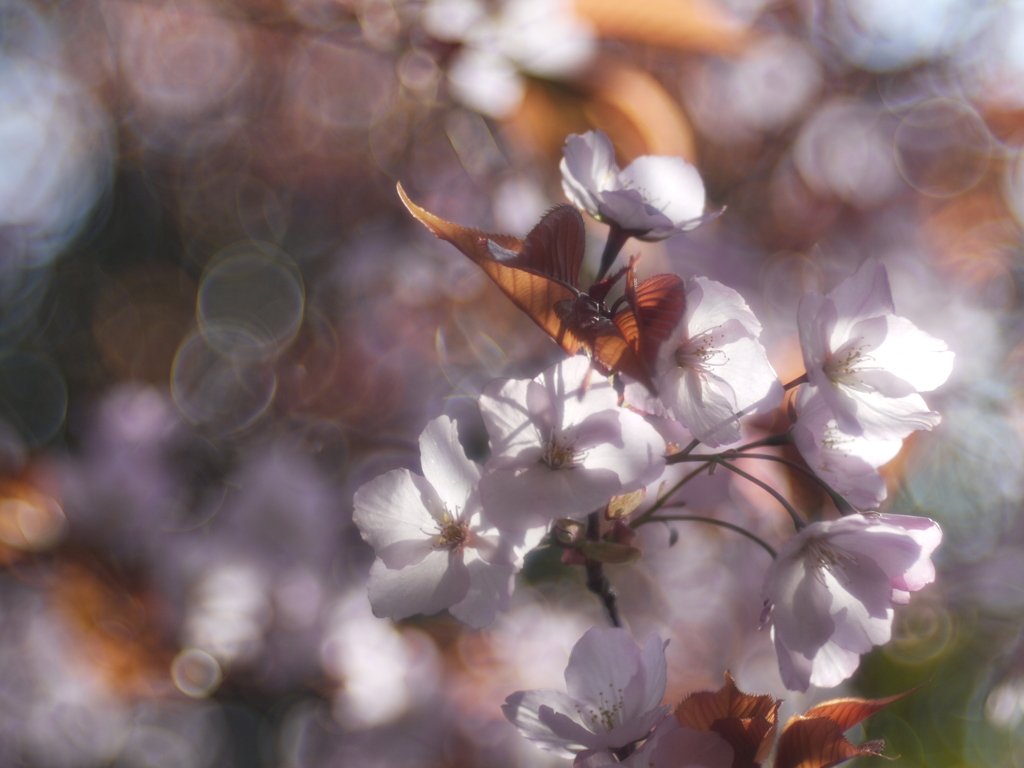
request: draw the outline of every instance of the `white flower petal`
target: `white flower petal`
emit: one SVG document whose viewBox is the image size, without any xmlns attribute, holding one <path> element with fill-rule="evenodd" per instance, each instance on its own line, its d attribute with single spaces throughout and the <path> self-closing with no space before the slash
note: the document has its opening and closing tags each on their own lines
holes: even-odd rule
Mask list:
<svg viewBox="0 0 1024 768">
<path fill-rule="evenodd" d="M 391 568 L 396 568 L 421 560 L 426 553 L 422 547 L 428 537 L 423 530 L 437 530 L 437 520 L 431 507 L 441 509 L 441 502 L 435 491 L 425 479 L 403 469 L 393 470 L 366 483 L 355 493 L 353 518 L 363 538 Z"/>
<path fill-rule="evenodd" d="M 886 317 L 887 333 L 884 342 L 872 351 L 873 363 L 909 383 L 918 392 L 930 391 L 945 383 L 951 373 L 955 355 L 944 342 L 918 329 L 907 319 L 891 315 Z"/>
<path fill-rule="evenodd" d="M 885 315 L 893 315 L 895 311 L 885 267 L 873 259 L 868 259 L 853 275 L 842 281 L 827 296 L 836 309 L 837 321 L 832 330 L 831 341 L 833 350 L 837 348 L 851 335 L 851 328 L 862 320 Z"/>
<path fill-rule="evenodd" d="M 657 156 L 642 156 L 630 163 L 620 174 L 620 182 L 625 187 L 640 191 L 648 205 L 660 212 L 677 231 L 686 231 L 696 226 L 704 212 L 705 202 L 705 189 L 699 173 L 695 167 L 679 157 Z"/>
<path fill-rule="evenodd" d="M 705 196 L 703 183 L 696 168 L 677 157 L 645 156 L 636 159 L 623 171 L 615 163 L 611 142 L 598 130 L 579 136 L 568 136 L 561 165 L 564 192 L 571 201 L 599 220 L 617 225 L 634 237 L 645 240 L 660 240 L 697 227 L 707 219 L 703 215 Z"/>
<path fill-rule="evenodd" d="M 564 738 L 557 735 L 541 720 L 540 709 L 545 708 L 562 713 L 575 713 L 576 703 L 563 692 L 547 689 L 527 691 L 519 691 L 507 697 L 506 703 L 500 707 L 506 718 L 519 729 L 522 735 L 544 749 L 562 757 L 572 758 L 584 745 L 571 738 Z"/>
<path fill-rule="evenodd" d="M 451 514 L 465 510 L 470 497 L 475 491 L 481 475 L 480 468 L 466 457 L 464 450 L 459 442 L 456 424 L 446 416 L 441 416 L 429 422 L 420 437 L 421 464 L 425 478 L 436 491 Z"/>
<path fill-rule="evenodd" d="M 449 607 L 449 611 L 455 618 L 473 628 L 482 628 L 492 623 L 498 611 L 508 611 L 514 586 L 515 568 L 512 563 L 490 563 L 467 552 L 465 559 L 470 581 L 468 593 L 464 599 Z"/>
<path fill-rule="evenodd" d="M 420 562 L 400 569 L 388 569 L 381 560 L 376 560 L 371 568 L 368 586 L 369 599 L 375 616 L 388 617 L 397 620 L 419 613 L 430 615 L 456 604 L 465 598 L 470 586 L 469 574 L 459 556 L 447 550 L 435 550 Z"/>
</svg>

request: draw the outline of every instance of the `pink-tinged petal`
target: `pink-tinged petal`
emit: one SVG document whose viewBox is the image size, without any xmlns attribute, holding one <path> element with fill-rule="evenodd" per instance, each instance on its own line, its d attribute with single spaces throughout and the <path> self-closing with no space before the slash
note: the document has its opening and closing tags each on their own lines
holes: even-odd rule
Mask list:
<svg viewBox="0 0 1024 768">
<path fill-rule="evenodd" d="M 662 239 L 673 233 L 673 222 L 668 217 L 653 209 L 646 201 L 642 193 L 634 189 L 625 188 L 600 192 L 598 196 L 600 217 L 603 221 L 615 222 L 625 230 L 635 233 L 639 237 L 645 237 L 652 233 L 669 233 L 661 235 Z"/>
<path fill-rule="evenodd" d="M 739 410 L 735 406 L 735 396 L 729 383 L 712 376 L 688 369 L 675 369 L 681 372 L 676 376 L 670 375 L 659 380 L 663 399 L 671 414 L 690 430 L 693 436 L 711 447 L 731 444 L 740 438 Z M 676 386 L 671 386 L 673 377 L 677 380 Z"/>
<path fill-rule="evenodd" d="M 580 467 L 565 469 L 552 469 L 540 462 L 536 462 L 526 470 L 504 469 L 486 470 L 480 482 L 480 489 L 484 518 L 499 528 L 510 531 L 522 531 L 544 525 L 560 517 L 582 517 L 608 502 L 611 497 L 624 491 L 617 474 L 611 469 L 587 469 Z"/>
<path fill-rule="evenodd" d="M 461 516 L 480 479 L 480 468 L 466 457 L 464 450 L 459 442 L 456 424 L 446 416 L 441 416 L 429 422 L 420 437 L 421 464 L 425 478 L 434 488 L 451 514 Z"/>
<path fill-rule="evenodd" d="M 519 691 L 507 697 L 505 704 L 501 706 L 502 712 L 509 721 L 518 728 L 522 735 L 542 748 L 559 756 L 570 758 L 586 745 L 572 739 L 558 736 L 541 720 L 541 709 L 563 713 L 575 713 L 576 703 L 564 693 L 548 689 L 529 691 Z"/>
<path fill-rule="evenodd" d="M 639 415 L 624 409 L 619 409 L 594 415 L 577 428 L 578 446 L 582 453 L 579 468 L 589 472 L 614 472 L 622 486 L 622 492 L 632 491 L 656 479 L 664 470 L 665 441 L 657 431 Z M 597 436 L 603 436 L 605 440 L 598 440 Z"/>
<path fill-rule="evenodd" d="M 464 599 L 449 607 L 449 611 L 455 618 L 473 628 L 478 629 L 487 626 L 493 622 L 498 611 L 507 612 L 514 588 L 515 568 L 512 563 L 490 563 L 476 557 L 467 551 L 465 560 L 470 582 L 468 593 Z"/>
<path fill-rule="evenodd" d="M 569 425 L 578 424 L 593 414 L 609 410 L 617 410 L 618 396 L 606 377 L 593 370 L 589 360 L 584 356 L 578 354 L 546 370 L 535 380 L 547 390 L 556 410 L 561 416 L 560 422 L 563 428 Z"/>
<path fill-rule="evenodd" d="M 831 346 L 835 350 L 850 337 L 852 327 L 862 320 L 885 315 L 892 315 L 895 311 L 885 267 L 873 259 L 868 259 L 854 274 L 839 283 L 826 297 L 834 304 L 838 319 L 831 333 Z"/>
<path fill-rule="evenodd" d="M 403 469 L 393 470 L 366 483 L 355 493 L 353 518 L 363 538 L 391 568 L 399 568 L 422 559 L 426 553 L 421 546 L 429 537 L 437 528 L 436 509 L 442 509 L 442 505 L 434 490 L 424 478 Z"/>
<path fill-rule="evenodd" d="M 893 614 L 891 599 L 892 589 L 886 574 L 868 557 L 842 559 L 838 565 L 820 569 L 819 574 L 832 597 L 832 603 L 829 609 L 834 623 L 834 630 L 829 640 L 845 649 L 860 653 L 866 653 L 875 645 L 885 644 L 890 639 Z"/>
<path fill-rule="evenodd" d="M 732 321 L 740 322 L 747 335 L 756 338 L 761 334 L 761 325 L 741 295 L 735 290 L 719 282 L 698 276 L 690 278 L 686 281 L 686 308 L 684 320 L 688 336 L 693 337 Z"/>
<path fill-rule="evenodd" d="M 734 749 L 716 732 L 703 732 L 691 728 L 679 727 L 665 733 L 647 753 L 648 757 L 646 764 L 650 768 L 731 768 L 734 757 Z"/>
<path fill-rule="evenodd" d="M 604 750 L 586 750 L 578 754 L 573 763 L 573 768 L 605 768 L 609 766 L 621 766 L 622 764 L 606 749 Z"/>
<path fill-rule="evenodd" d="M 860 653 L 842 648 L 838 644 L 829 642 L 825 645 L 814 658 L 812 671 L 809 678 L 810 683 L 819 687 L 835 687 L 853 675 L 859 667 L 860 659 Z"/>
<path fill-rule="evenodd" d="M 539 721 L 549 729 L 555 736 L 568 742 L 581 745 L 589 749 L 599 749 L 609 747 L 603 734 L 596 734 L 565 714 L 554 710 L 546 706 L 541 706 L 539 710 Z"/>
<path fill-rule="evenodd" d="M 647 640 L 641 652 L 639 663 L 639 678 L 643 684 L 643 695 L 639 699 L 637 711 L 646 711 L 657 707 L 664 697 L 667 684 L 667 664 L 665 654 L 668 641 L 662 641 L 658 635 L 652 635 Z"/>
<path fill-rule="evenodd" d="M 884 342 L 871 351 L 872 364 L 882 368 L 910 384 L 916 391 L 923 392 L 930 391 L 945 383 L 951 373 L 955 355 L 944 342 L 919 329 L 908 320 L 897 316 L 886 316 L 887 331 Z"/>
<path fill-rule="evenodd" d="M 917 561 L 902 574 L 892 578 L 892 585 L 894 589 L 894 602 L 898 602 L 895 596 L 897 590 L 905 593 L 919 591 L 935 580 L 936 572 L 930 557 L 942 541 L 942 530 L 935 521 L 922 517 L 895 515 L 879 515 L 879 522 L 901 529 L 915 540 L 920 547 L 920 553 Z"/>
<path fill-rule="evenodd" d="M 653 708 L 640 715 L 617 726 L 607 734 L 598 734 L 598 739 L 600 744 L 613 748 L 621 747 L 647 737 L 651 731 L 671 710 L 671 706 L 665 705 Z"/>
<path fill-rule="evenodd" d="M 830 384 L 824 371 L 824 365 L 832 349 L 828 340 L 838 317 L 833 303 L 817 292 L 810 292 L 803 297 L 799 303 L 797 317 L 799 335 L 804 361 L 810 384 L 821 388 Z"/>
<path fill-rule="evenodd" d="M 604 629 L 595 627 L 585 632 L 572 650 L 565 674 L 567 690 L 573 699 L 598 705 L 608 701 L 609 693 L 624 691 L 632 679 L 640 672 L 641 651 L 626 630 L 619 628 Z M 619 711 L 617 715 L 621 717 L 623 713 Z"/>
<path fill-rule="evenodd" d="M 931 411 L 920 395 L 913 394 L 900 398 L 886 397 L 876 392 L 854 392 L 844 387 L 837 387 L 854 407 L 852 417 L 846 409 L 834 412 L 840 429 L 850 434 L 860 434 L 877 439 L 901 439 L 918 430 L 931 430 L 941 422 L 941 414 Z"/>
<path fill-rule="evenodd" d="M 419 563 L 399 569 L 388 569 L 381 560 L 376 560 L 371 568 L 368 589 L 369 599 L 375 616 L 388 617 L 396 620 L 420 613 L 431 615 L 463 600 L 469 590 L 470 578 L 460 556 L 447 550 L 435 550 Z"/>
<path fill-rule="evenodd" d="M 809 529 L 805 529 L 780 550 L 778 558 L 770 565 L 765 580 L 764 597 L 775 605 L 772 614 L 777 641 L 780 637 L 790 650 L 811 657 L 835 632 L 835 624 L 830 612 L 833 598 L 816 567 L 809 567 L 807 560 L 800 552 L 808 537 L 804 535 Z"/>
<path fill-rule="evenodd" d="M 848 435 L 840 431 L 825 403 L 814 388 L 802 387 L 797 398 L 798 419 L 792 430 L 796 446 L 811 469 L 857 509 L 874 509 L 887 495 L 886 486 L 876 468 L 888 462 L 898 453 L 902 445 L 902 439 L 875 439 L 863 436 Z"/>
<path fill-rule="evenodd" d="M 532 382 L 525 380 L 498 379 L 490 382 L 485 386 L 479 400 L 480 412 L 491 440 L 492 458 L 507 458 L 515 460 L 525 452 L 531 451 L 535 453 L 541 449 L 542 439 L 533 423 L 527 404 L 528 390 Z"/>
<path fill-rule="evenodd" d="M 618 175 L 624 188 L 640 190 L 648 205 L 668 221 L 668 233 L 649 233 L 664 237 L 679 231 L 686 231 L 698 225 L 704 212 L 705 200 L 705 189 L 699 173 L 695 167 L 681 158 L 662 156 L 641 156 L 631 163 Z"/>
<path fill-rule="evenodd" d="M 766 412 L 780 406 L 785 393 L 776 373 L 768 360 L 764 347 L 754 338 L 741 338 L 721 348 L 722 359 L 718 362 L 716 372 L 717 377 L 728 382 L 736 400 L 736 407 L 746 414 Z"/>
<path fill-rule="evenodd" d="M 780 675 L 785 686 L 789 690 L 804 692 L 808 690 L 813 669 L 814 656 L 796 652 L 789 648 L 774 626 L 772 626 L 772 637 L 775 647 L 780 670 Z M 814 651 L 815 655 L 820 647 Z"/>
</svg>

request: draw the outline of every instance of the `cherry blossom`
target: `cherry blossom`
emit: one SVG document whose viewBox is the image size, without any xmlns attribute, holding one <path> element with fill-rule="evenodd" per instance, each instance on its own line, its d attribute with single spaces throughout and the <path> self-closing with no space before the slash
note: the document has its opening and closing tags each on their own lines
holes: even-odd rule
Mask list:
<svg viewBox="0 0 1024 768">
<path fill-rule="evenodd" d="M 799 418 L 791 430 L 795 443 L 810 468 L 854 507 L 863 510 L 875 509 L 887 497 L 887 489 L 878 469 L 896 456 L 902 446 L 902 439 L 847 434 L 839 430 L 836 420 L 822 398 L 812 395 L 813 390 L 802 388 L 796 402 Z"/>
<path fill-rule="evenodd" d="M 373 547 L 378 557 L 371 568 L 368 589 L 370 602 L 375 616 L 399 619 L 418 613 L 432 614 L 446 608 L 457 618 L 475 628 L 490 624 L 498 610 L 507 610 L 522 554 L 540 539 L 538 531 L 512 539 L 481 519 L 478 488 L 480 468 L 467 458 L 458 440 L 455 424 L 446 415 L 429 422 L 419 439 L 424 478 L 404 469 L 393 470 L 363 485 L 355 494 L 353 518 L 363 538 Z"/>
<path fill-rule="evenodd" d="M 909 603 L 909 593 L 920 590 L 936 578 L 931 556 L 943 536 L 937 523 L 926 518 L 898 515 L 854 514 L 837 520 L 813 523 L 789 540 L 767 571 L 763 588 L 766 622 L 770 621 L 783 681 L 790 690 L 806 691 L 810 684 L 831 688 L 851 676 L 859 664 L 859 657 L 874 646 L 889 642 L 894 613 L 893 604 Z"/>
<path fill-rule="evenodd" d="M 612 144 L 606 135 L 599 131 L 591 131 L 581 135 L 569 135 L 560 166 L 564 193 L 574 204 L 602 222 L 616 225 L 632 236 L 642 240 L 657 241 L 695 228 L 704 222 L 705 193 L 703 183 L 696 168 L 681 158 L 665 156 L 641 156 L 621 170 L 615 162 Z"/>
<path fill-rule="evenodd" d="M 626 399 L 632 405 L 646 412 L 677 419 L 698 439 L 712 447 L 736 442 L 741 436 L 739 417 L 747 413 L 774 408 L 781 402 L 784 392 L 759 340 L 761 325 L 738 292 L 722 284 L 703 277 L 693 277 L 686 281 L 685 311 L 674 331 L 659 348 L 653 376 L 660 398 L 652 395 L 641 384 L 631 383 L 626 388 Z"/>
<path fill-rule="evenodd" d="M 583 635 L 573 648 L 565 673 L 567 693 L 549 689 L 517 692 L 509 696 L 502 708 L 506 718 L 516 726 L 525 737 L 544 749 L 564 757 L 571 757 L 584 750 L 604 751 L 621 747 L 647 737 L 653 727 L 665 717 L 671 707 L 659 705 L 666 690 L 667 670 L 664 651 L 666 643 L 656 636 L 649 637 L 641 650 L 626 631 L 618 628 L 592 628 Z"/>
<path fill-rule="evenodd" d="M 612 496 L 635 490 L 656 479 L 664 469 L 665 444 L 658 432 L 637 414 L 617 406 L 618 395 L 607 380 L 593 371 L 587 358 L 579 355 L 554 365 L 533 380 L 498 379 L 486 385 L 480 399 L 480 409 L 491 440 L 492 454 L 479 485 L 486 516 L 504 530 L 522 530 L 549 523 L 556 518 L 584 516 L 607 503 Z"/>
<path fill-rule="evenodd" d="M 805 403 L 813 395 L 820 396 L 835 417 L 838 428 L 849 435 L 869 434 L 882 439 L 905 437 L 914 430 L 933 428 L 940 422 L 940 415 L 930 410 L 919 393 L 932 390 L 945 382 L 951 372 L 954 356 L 945 343 L 916 328 L 909 320 L 896 316 L 885 266 L 870 258 L 857 271 L 825 296 L 815 292 L 807 294 L 801 301 L 798 312 L 798 326 L 808 379 Z"/>
<path fill-rule="evenodd" d="M 507 0 L 493 5 L 474 0 L 430 0 L 423 9 L 423 23 L 426 30 L 438 40 L 462 44 L 452 58 L 448 71 L 448 78 L 452 95 L 466 106 L 494 118 L 504 118 L 518 108 L 525 92 L 524 72 L 540 77 L 557 79 L 576 75 L 591 61 L 596 49 L 595 35 L 591 27 L 574 13 L 571 4 L 565 0 Z"/>
</svg>

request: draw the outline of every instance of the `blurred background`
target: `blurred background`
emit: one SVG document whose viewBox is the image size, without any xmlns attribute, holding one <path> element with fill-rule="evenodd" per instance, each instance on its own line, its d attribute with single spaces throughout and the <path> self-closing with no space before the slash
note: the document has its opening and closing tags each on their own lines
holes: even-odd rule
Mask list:
<svg viewBox="0 0 1024 768">
<path fill-rule="evenodd" d="M 763 339 L 783 382 L 802 374 L 794 313 L 804 291 L 828 290 L 870 256 L 888 265 L 898 312 L 957 351 L 952 380 L 927 400 L 944 418 L 934 433 L 916 435 L 885 470 L 892 512 L 934 516 L 946 531 L 938 582 L 897 613 L 894 642 L 870 655 L 847 688 L 798 696 L 783 691 L 769 637 L 757 629 L 766 554 L 742 538 L 713 527 L 642 530 L 642 563 L 608 568 L 634 637 L 669 637 L 669 700 L 720 684 L 727 668 L 745 691 L 785 696 L 787 714 L 839 693 L 879 696 L 925 686 L 871 721 L 863 737 L 887 738 L 894 766 L 1024 766 L 1024 316 L 1020 291 L 1024 272 L 1024 3 L 1007 0 L 644 0 L 426 0 L 0 0 L 0 765 L 201 768 L 360 766 L 568 766 L 521 739 L 498 708 L 513 690 L 559 686 L 569 650 L 586 628 L 606 622 L 579 575 L 549 549 L 531 555 L 510 611 L 484 632 L 469 631 L 445 615 L 396 623 L 372 617 L 363 585 L 373 556 L 351 523 L 351 496 L 362 483 L 394 467 L 418 468 L 417 436 L 432 416 L 454 416 L 472 456 L 482 460 L 487 443 L 473 398 L 491 377 L 532 376 L 559 357 L 558 349 L 455 249 L 433 238 L 400 207 L 396 180 L 425 208 L 469 226 L 523 235 L 562 196 L 557 165 L 566 135 L 598 127 L 613 138 L 621 165 L 642 154 L 682 155 L 700 168 L 717 221 L 660 244 L 628 242 L 647 273 L 703 274 L 739 290 L 765 326 Z M 687 508 L 745 525 L 775 543 L 790 535 L 785 513 L 757 488 L 718 473 L 688 487 Z M 825 498 L 777 465 L 751 467 L 814 516 L 833 513 Z M 595 267 L 607 228 L 588 220 L 588 267 Z M 783 413 L 751 425 L 752 434 L 786 427 Z"/>
</svg>

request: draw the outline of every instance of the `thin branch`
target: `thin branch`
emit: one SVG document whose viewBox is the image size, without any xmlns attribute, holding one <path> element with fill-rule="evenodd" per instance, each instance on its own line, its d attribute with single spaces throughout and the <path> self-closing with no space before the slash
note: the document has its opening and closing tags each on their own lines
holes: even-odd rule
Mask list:
<svg viewBox="0 0 1024 768">
<path fill-rule="evenodd" d="M 647 522 L 692 521 L 701 522 L 722 527 L 738 533 L 753 541 L 762 547 L 774 559 L 778 558 L 776 550 L 763 540 L 754 534 L 741 527 L 723 520 L 698 516 L 678 515 L 667 516 L 650 518 Z"/>
<path fill-rule="evenodd" d="M 700 440 L 694 438 L 680 453 L 684 456 L 688 456 L 700 444 Z"/>
<path fill-rule="evenodd" d="M 808 374 L 804 372 L 804 374 L 788 383 L 784 385 L 784 390 L 787 391 L 801 384 L 808 382 Z"/>
<path fill-rule="evenodd" d="M 855 514 L 857 510 L 853 508 L 847 500 L 820 477 L 807 467 L 781 457 L 765 454 L 739 453 L 730 454 L 736 458 L 749 458 L 767 460 L 783 464 L 803 474 L 815 482 L 830 496 L 841 515 Z"/>
<path fill-rule="evenodd" d="M 769 485 L 749 474 L 727 461 L 719 459 L 717 462 L 726 468 L 760 487 L 771 495 L 782 504 L 791 517 L 795 527 L 798 532 L 808 525 L 798 514 L 789 502 L 777 491 Z"/>
<path fill-rule="evenodd" d="M 662 508 L 671 496 L 678 491 L 681 487 L 706 469 L 714 463 L 714 461 L 706 461 L 702 465 L 686 475 L 667 492 L 660 497 L 648 510 L 630 524 L 634 528 L 645 523 L 649 519 L 661 508 Z M 702 460 L 694 456 L 697 461 Z"/>
</svg>

